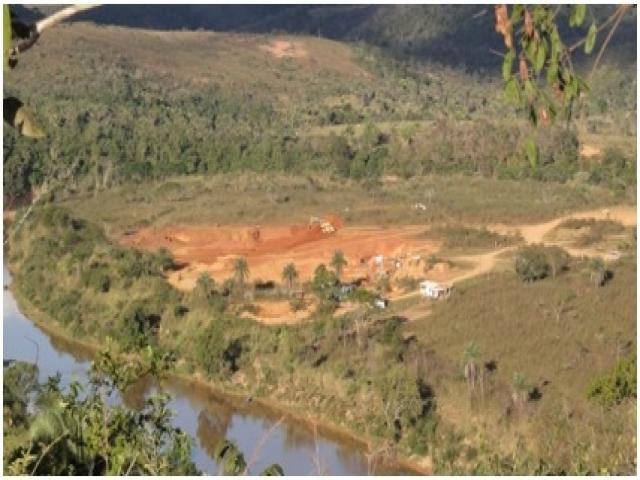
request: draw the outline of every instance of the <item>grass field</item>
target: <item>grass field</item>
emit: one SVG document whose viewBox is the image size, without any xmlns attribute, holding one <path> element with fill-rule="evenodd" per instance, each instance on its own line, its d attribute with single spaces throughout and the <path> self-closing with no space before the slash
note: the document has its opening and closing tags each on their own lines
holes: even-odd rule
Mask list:
<svg viewBox="0 0 640 480">
<path fill-rule="evenodd" d="M 430 176 L 398 182 L 358 182 L 321 176 L 292 176 L 272 174 L 232 174 L 209 177 L 189 176 L 161 182 L 120 187 L 95 195 L 87 195 L 63 202 L 73 213 L 107 226 L 111 234 L 116 235 L 127 229 L 150 225 L 197 224 L 230 224 L 263 223 L 286 224 L 306 222 L 310 216 L 322 216 L 330 212 L 342 218 L 346 225 L 365 225 L 424 224 L 437 222 L 464 221 L 480 225 L 493 222 L 512 224 L 539 221 L 565 213 L 614 204 L 614 195 L 604 188 L 525 181 L 498 180 L 457 176 Z M 415 207 L 418 203 L 424 205 L 424 209 Z"/>
<path fill-rule="evenodd" d="M 431 314 L 408 325 L 408 330 L 435 351 L 441 363 L 432 371 L 441 414 L 473 437 L 482 430 L 505 447 L 513 446 L 521 436 L 552 458 L 571 460 L 572 448 L 588 439 L 594 447 L 594 455 L 604 457 L 618 453 L 632 456 L 631 438 L 635 436 L 635 403 L 609 411 L 599 410 L 587 401 L 586 392 L 594 377 L 611 369 L 617 360 L 634 351 L 637 328 L 635 316 L 637 298 L 635 291 L 636 273 L 635 256 L 610 265 L 615 277 L 603 288 L 591 286 L 585 262 L 573 261 L 567 274 L 528 285 L 520 281 L 512 271 L 488 274 L 461 284 L 448 301 L 432 304 Z M 480 366 L 492 361 L 495 370 L 487 376 L 485 397 L 476 394 L 472 403 L 469 399 L 469 391 L 462 375 L 465 348 L 472 341 L 478 346 Z M 508 413 L 507 408 L 513 389 L 514 376 L 517 372 L 525 376 L 527 392 L 536 392 L 536 400 L 530 402 L 524 414 Z M 554 445 L 555 453 L 549 445 L 551 431 L 562 436 L 563 441 Z"/>
</svg>

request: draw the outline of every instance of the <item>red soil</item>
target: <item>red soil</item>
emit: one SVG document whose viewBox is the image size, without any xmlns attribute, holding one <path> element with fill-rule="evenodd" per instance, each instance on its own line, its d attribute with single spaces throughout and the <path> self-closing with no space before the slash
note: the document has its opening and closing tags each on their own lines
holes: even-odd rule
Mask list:
<svg viewBox="0 0 640 480">
<path fill-rule="evenodd" d="M 343 222 L 333 216 L 328 216 L 324 218 L 338 230 L 331 233 L 324 233 L 320 225 L 266 226 L 188 226 L 143 229 L 133 234 L 122 237 L 121 243 L 131 247 L 150 250 L 167 248 L 178 262 L 185 263 L 186 267 L 170 274 L 169 281 L 180 289 L 192 289 L 198 276 L 202 271 L 208 271 L 217 282 L 233 276 L 233 261 L 239 256 L 243 256 L 248 260 L 251 280 L 256 280 L 281 282 L 281 273 L 284 266 L 292 261 L 299 273 L 299 280 L 304 281 L 311 278 L 316 267 L 321 263 L 329 264 L 335 251 L 342 250 L 348 263 L 342 276 L 348 279 L 367 277 L 375 269 L 371 258 L 382 254 L 385 258 L 398 257 L 404 254 L 420 252 L 428 254 L 436 250 L 436 244 L 417 238 L 417 234 L 423 231 L 422 227 L 381 228 L 375 227 L 340 228 Z"/>
</svg>

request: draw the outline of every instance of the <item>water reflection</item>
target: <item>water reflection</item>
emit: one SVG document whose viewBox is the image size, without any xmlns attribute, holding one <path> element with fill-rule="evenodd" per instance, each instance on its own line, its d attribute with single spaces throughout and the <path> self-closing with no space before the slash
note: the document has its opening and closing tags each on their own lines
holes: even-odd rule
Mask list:
<svg viewBox="0 0 640 480">
<path fill-rule="evenodd" d="M 212 457 L 215 447 L 223 437 L 235 441 L 251 465 L 250 473 L 259 473 L 271 463 L 278 462 L 288 475 L 313 475 L 319 472 L 335 475 L 363 475 L 367 473 L 367 461 L 360 444 L 347 437 L 319 428 L 316 433 L 309 423 L 297 420 L 277 409 L 265 407 L 238 397 L 226 396 L 186 379 L 174 378 L 159 385 L 152 378 L 143 378 L 121 395 L 114 396 L 109 402 L 122 402 L 130 408 L 142 408 L 145 398 L 161 388 L 172 396 L 169 406 L 174 412 L 174 424 L 196 439 L 192 457 L 199 469 L 210 474 L 218 474 L 218 468 Z M 20 312 L 10 291 L 5 290 L 3 316 L 3 358 L 32 361 L 37 357 L 41 382 L 57 372 L 61 373 L 63 386 L 74 380 L 85 381 L 90 366 L 91 352 L 86 347 L 44 331 L 34 325 Z M 402 475 L 411 473 L 397 466 L 376 469 L 376 473 Z M 8 272 L 4 270 L 4 284 L 10 283 Z"/>
</svg>

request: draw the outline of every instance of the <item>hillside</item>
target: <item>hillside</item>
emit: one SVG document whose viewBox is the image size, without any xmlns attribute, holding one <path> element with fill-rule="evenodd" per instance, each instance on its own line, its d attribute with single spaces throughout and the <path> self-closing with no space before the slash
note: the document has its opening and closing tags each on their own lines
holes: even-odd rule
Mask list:
<svg viewBox="0 0 640 480">
<path fill-rule="evenodd" d="M 195 382 L 238 395 L 238 403 L 268 404 L 363 441 L 369 463 L 397 458 L 434 474 L 629 474 L 635 471 L 636 361 L 636 265 L 637 112 L 634 27 L 628 19 L 567 122 L 534 126 L 505 98 L 502 72 L 489 48 L 501 48 L 489 6 L 110 6 L 50 29 L 4 76 L 5 106 L 15 97 L 27 103 L 47 136 L 38 140 L 21 136 L 4 122 L 5 252 L 14 295 L 30 318 L 79 341 L 111 344 L 126 355 L 156 350 L 176 359 L 175 372 Z M 59 6 L 42 6 L 24 13 L 52 12 Z M 590 13 L 606 16 L 606 8 L 595 7 Z M 305 442 L 291 435 L 293 447 Z"/>
<path fill-rule="evenodd" d="M 492 49 L 500 50 L 502 45 L 493 28 L 493 8 L 485 5 L 228 5 L 166 5 L 162 6 L 106 5 L 79 17 L 100 24 L 164 30 L 207 30 L 262 33 L 290 33 L 307 34 L 348 41 L 361 41 L 387 49 L 395 55 L 486 72 L 500 65 L 499 57 L 486 54 Z M 621 64 L 635 63 L 636 39 L 636 14 L 634 9 L 612 40 L 611 46 Z M 602 21 L 610 14 L 615 6 L 590 6 L 595 18 Z M 564 27 L 563 35 L 571 44 L 580 33 Z M 39 6 L 38 10 L 49 12 L 57 7 Z"/>
<path fill-rule="evenodd" d="M 165 177 L 173 174 L 216 173 L 240 170 L 331 173 L 355 179 L 375 178 L 386 173 L 407 177 L 424 174 L 460 172 L 500 178 L 532 178 L 564 182 L 583 170 L 583 181 L 609 184 L 623 192 L 634 180 L 635 125 L 627 119 L 634 114 L 636 80 L 631 71 L 604 67 L 597 74 L 592 93 L 575 114 L 578 121 L 572 129 L 532 132 L 539 138 L 540 167 L 532 170 L 523 154 L 523 141 L 532 131 L 504 101 L 497 72 L 486 78 L 434 64 L 402 62 L 375 48 L 309 36 L 155 31 L 72 23 L 44 37 L 5 77 L 5 95 L 14 95 L 29 104 L 46 132 L 56 133 L 36 143 L 19 137 L 10 129 L 4 128 L 4 198 L 13 201 L 30 194 L 53 189 L 64 195 L 105 188 L 123 182 Z M 600 156 L 585 162 L 577 156 L 582 136 Z M 609 155 L 605 170 L 597 159 Z"/>
</svg>

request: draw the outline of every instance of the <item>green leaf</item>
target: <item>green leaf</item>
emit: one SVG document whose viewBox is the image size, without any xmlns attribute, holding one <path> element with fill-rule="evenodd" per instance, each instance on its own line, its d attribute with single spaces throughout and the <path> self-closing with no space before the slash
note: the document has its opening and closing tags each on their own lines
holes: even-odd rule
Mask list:
<svg viewBox="0 0 640 480">
<path fill-rule="evenodd" d="M 505 96 L 508 101 L 516 105 L 520 103 L 520 94 L 517 80 L 513 77 L 505 84 Z"/>
<path fill-rule="evenodd" d="M 558 31 L 557 26 L 553 25 L 550 36 L 551 42 L 551 53 L 552 57 L 557 57 L 562 49 L 562 42 Z"/>
<path fill-rule="evenodd" d="M 535 57 L 534 66 L 536 73 L 540 73 L 543 67 L 546 60 L 547 52 L 546 46 L 545 46 L 544 42 L 540 42 L 537 49 Z"/>
<path fill-rule="evenodd" d="M 511 23 L 514 24 L 518 22 L 521 18 L 524 10 L 524 6 L 520 4 L 516 4 L 518 5 L 514 5 L 510 19 Z"/>
<path fill-rule="evenodd" d="M 532 169 L 536 169 L 537 165 L 538 154 L 537 147 L 533 138 L 529 137 L 526 141 L 525 146 L 525 150 L 527 158 Z"/>
<path fill-rule="evenodd" d="M 529 102 L 532 102 L 536 95 L 536 89 L 532 81 L 527 79 L 524 83 L 524 91 Z"/>
<path fill-rule="evenodd" d="M 530 40 L 525 48 L 525 52 L 527 57 L 529 61 L 533 63 L 535 60 L 537 48 L 538 47 L 537 42 Z"/>
<path fill-rule="evenodd" d="M 9 6 L 10 5 L 4 4 L 3 9 L 3 45 L 4 67 L 5 71 L 9 65 L 9 61 L 11 46 L 11 16 Z"/>
<path fill-rule="evenodd" d="M 502 68 L 502 75 L 505 82 L 511 78 L 513 61 L 515 57 L 515 53 L 513 49 L 510 49 L 504 57 Z"/>
<path fill-rule="evenodd" d="M 584 20 L 586 12 L 586 4 L 579 4 L 574 7 L 569 20 L 570 27 L 577 27 L 581 26 Z"/>
<path fill-rule="evenodd" d="M 558 76 L 558 66 L 557 61 L 552 58 L 549 66 L 546 73 L 547 83 L 550 86 L 554 84 L 557 80 Z"/>
<path fill-rule="evenodd" d="M 595 45 L 597 32 L 597 28 L 594 21 L 594 23 L 592 23 L 588 31 L 585 43 L 585 53 L 589 55 L 592 51 Z"/>
<path fill-rule="evenodd" d="M 538 4 L 534 7 L 533 12 L 533 19 L 535 24 L 539 24 L 546 20 L 544 19 L 549 17 L 550 13 L 549 14 L 549 9 L 544 6 L 545 5 Z"/>
</svg>

